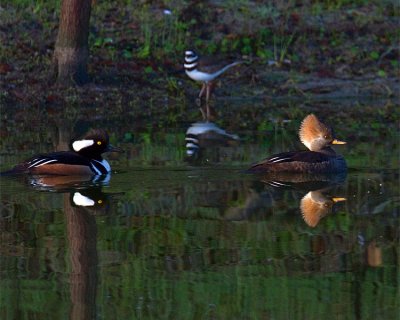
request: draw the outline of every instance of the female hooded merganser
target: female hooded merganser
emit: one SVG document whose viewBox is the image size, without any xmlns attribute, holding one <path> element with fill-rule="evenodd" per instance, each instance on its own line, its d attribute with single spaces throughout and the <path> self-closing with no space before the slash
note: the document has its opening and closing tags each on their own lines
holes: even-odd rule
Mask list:
<svg viewBox="0 0 400 320">
<path fill-rule="evenodd" d="M 211 85 L 213 80 L 230 68 L 236 65 L 242 63 L 239 61 L 228 64 L 214 60 L 214 59 L 205 57 L 199 58 L 197 54 L 193 51 L 189 50 L 185 51 L 185 55 L 184 66 L 186 74 L 192 79 L 203 83 L 199 96 L 200 99 L 206 91 L 206 101 L 208 101 L 211 93 Z"/>
<path fill-rule="evenodd" d="M 344 172 L 347 168 L 345 160 L 341 155 L 337 155 L 330 145 L 335 144 L 345 144 L 346 142 L 340 141 L 334 138 L 332 129 L 321 122 L 314 114 L 309 114 L 302 122 L 299 132 L 300 141 L 311 151 L 298 151 L 286 152 L 274 155 L 261 161 L 252 166 L 249 170 L 251 172 L 276 172 L 313 173 L 333 173 Z"/>
<path fill-rule="evenodd" d="M 93 129 L 81 138 L 71 142 L 70 146 L 72 151 L 63 151 L 37 155 L 17 165 L 11 170 L 2 173 L 2 175 L 17 174 L 52 175 L 100 175 L 109 173 L 111 168 L 108 162 L 100 155 L 105 152 L 119 152 L 121 150 L 110 145 L 108 135 L 103 129 Z"/>
</svg>

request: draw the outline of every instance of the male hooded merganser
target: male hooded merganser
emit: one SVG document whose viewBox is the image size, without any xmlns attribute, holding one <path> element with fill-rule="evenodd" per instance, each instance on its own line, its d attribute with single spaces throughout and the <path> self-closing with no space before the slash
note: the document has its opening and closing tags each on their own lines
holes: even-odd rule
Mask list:
<svg viewBox="0 0 400 320">
<path fill-rule="evenodd" d="M 200 99 L 206 90 L 206 101 L 208 101 L 210 96 L 211 90 L 211 85 L 213 80 L 230 68 L 236 65 L 242 63 L 239 61 L 229 64 L 218 62 L 211 58 L 204 57 L 200 58 L 198 56 L 194 51 L 189 50 L 185 52 L 185 61 L 184 66 L 186 74 L 192 79 L 203 83 L 199 96 Z"/>
<path fill-rule="evenodd" d="M 274 155 L 261 161 L 252 166 L 249 170 L 251 172 L 280 172 L 284 171 L 288 172 L 307 173 L 336 173 L 346 171 L 347 167 L 344 158 L 336 153 L 329 145 L 336 144 L 345 144 L 346 142 L 340 141 L 334 138 L 332 129 L 321 122 L 314 114 L 307 115 L 300 126 L 299 135 L 301 142 L 311 151 L 298 151 L 286 152 Z"/>
<path fill-rule="evenodd" d="M 63 151 L 37 155 L 17 165 L 11 170 L 2 173 L 2 175 L 17 174 L 52 175 L 100 175 L 109 173 L 111 168 L 108 162 L 100 155 L 105 152 L 117 152 L 121 150 L 113 147 L 109 143 L 109 138 L 107 132 L 101 129 L 93 129 L 79 139 L 73 140 L 70 145 L 72 151 Z"/>
</svg>

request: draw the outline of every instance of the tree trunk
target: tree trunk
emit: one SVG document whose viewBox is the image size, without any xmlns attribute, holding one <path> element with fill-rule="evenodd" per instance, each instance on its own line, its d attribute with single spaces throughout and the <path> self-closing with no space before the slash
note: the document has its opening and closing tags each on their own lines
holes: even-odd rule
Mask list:
<svg viewBox="0 0 400 320">
<path fill-rule="evenodd" d="M 62 0 L 59 29 L 53 58 L 54 77 L 57 79 L 57 82 L 68 85 L 75 84 L 81 85 L 88 82 L 87 67 L 87 62 L 89 54 L 88 44 L 89 24 L 91 8 L 91 0 Z"/>
</svg>

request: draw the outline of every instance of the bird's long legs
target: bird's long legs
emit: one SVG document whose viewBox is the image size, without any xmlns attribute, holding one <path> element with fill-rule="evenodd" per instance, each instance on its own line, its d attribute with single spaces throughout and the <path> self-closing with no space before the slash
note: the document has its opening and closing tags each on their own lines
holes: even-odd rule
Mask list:
<svg viewBox="0 0 400 320">
<path fill-rule="evenodd" d="M 201 99 L 204 94 L 204 91 L 206 94 L 206 102 L 208 102 L 211 94 L 212 86 L 212 82 L 203 82 L 201 90 L 199 94 L 199 98 Z"/>
<path fill-rule="evenodd" d="M 206 101 L 207 105 L 210 97 L 211 89 L 211 83 L 206 83 Z"/>
<path fill-rule="evenodd" d="M 212 83 L 210 82 L 203 82 L 201 90 L 199 94 L 200 104 L 201 106 L 201 99 L 203 96 L 205 91 L 206 99 L 206 111 L 205 113 L 202 107 L 200 107 L 200 109 L 204 120 L 209 121 L 210 117 L 210 114 L 209 101 L 212 88 Z"/>
<path fill-rule="evenodd" d="M 200 90 L 199 96 L 200 100 L 202 98 L 203 94 L 207 87 L 207 85 L 204 81 L 202 84 L 201 92 Z"/>
</svg>

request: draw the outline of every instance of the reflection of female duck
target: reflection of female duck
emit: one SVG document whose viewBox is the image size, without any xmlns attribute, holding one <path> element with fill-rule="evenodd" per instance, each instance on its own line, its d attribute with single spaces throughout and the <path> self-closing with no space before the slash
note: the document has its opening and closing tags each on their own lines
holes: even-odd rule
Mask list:
<svg viewBox="0 0 400 320">
<path fill-rule="evenodd" d="M 262 178 L 262 182 L 274 187 L 275 190 L 290 188 L 290 189 L 305 190 L 309 192 L 300 200 L 300 208 L 304 220 L 308 226 L 315 227 L 323 217 L 330 213 L 335 203 L 346 200 L 346 198 L 336 197 L 329 197 L 322 192 L 327 192 L 335 186 L 341 185 L 345 180 L 346 176 L 346 172 L 336 174 L 320 173 L 313 174 L 307 173 L 274 172 L 266 172 Z"/>
<path fill-rule="evenodd" d="M 321 189 L 328 188 L 344 183 L 346 179 L 347 173 L 346 171 L 339 173 L 332 174 L 334 173 L 302 173 L 280 172 L 269 172 L 262 174 L 261 181 L 274 187 L 281 188 L 293 188 L 298 190 L 311 191 L 316 191 Z"/>
<path fill-rule="evenodd" d="M 347 200 L 346 198 L 334 197 L 329 197 L 325 195 L 320 191 L 310 191 L 301 199 L 300 206 L 303 218 L 307 225 L 311 227 L 316 227 L 320 220 L 322 218 L 332 211 L 333 205 L 338 202 Z"/>
<path fill-rule="evenodd" d="M 251 172 L 282 172 L 282 171 L 303 173 L 333 173 L 346 171 L 346 163 L 343 157 L 337 154 L 329 145 L 336 144 L 346 144 L 334 138 L 331 128 L 322 123 L 314 114 L 309 114 L 303 121 L 300 128 L 299 135 L 301 142 L 310 150 L 304 151 L 298 151 L 286 152 L 274 155 L 261 161 L 252 166 L 249 170 Z"/>
</svg>

